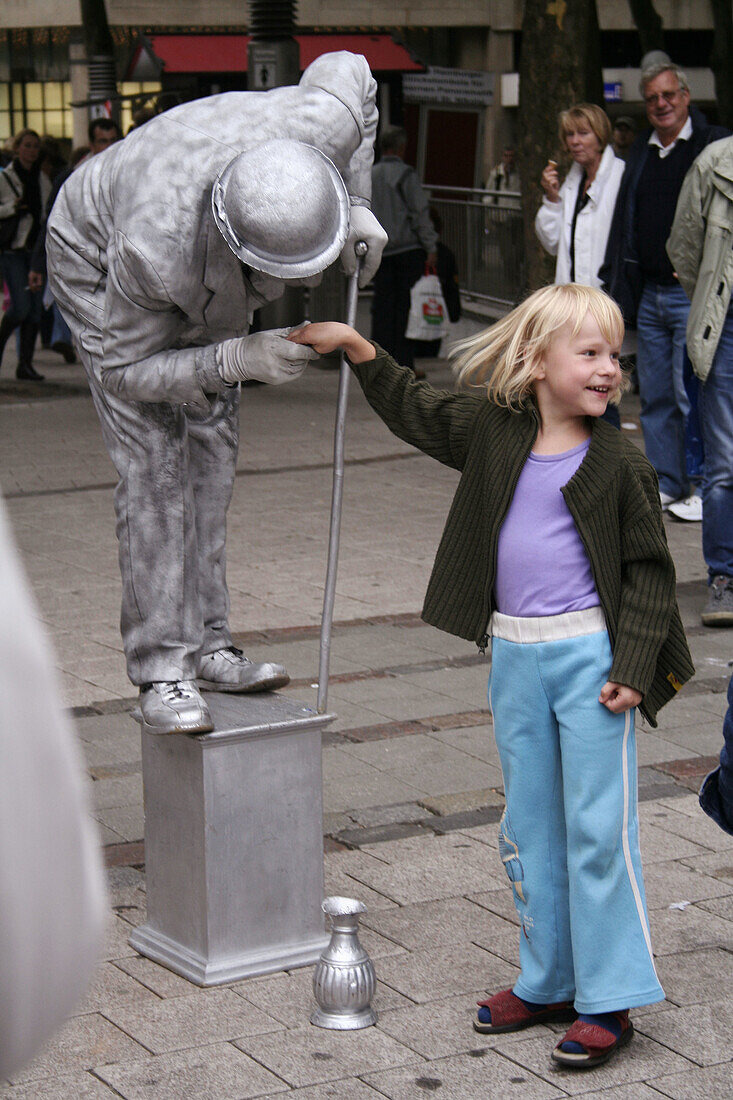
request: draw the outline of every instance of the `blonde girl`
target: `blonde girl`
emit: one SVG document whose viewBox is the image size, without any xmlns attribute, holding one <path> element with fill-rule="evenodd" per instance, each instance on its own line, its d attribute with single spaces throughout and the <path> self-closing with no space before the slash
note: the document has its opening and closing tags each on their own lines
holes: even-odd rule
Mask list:
<svg viewBox="0 0 733 1100">
<path fill-rule="evenodd" d="M 520 976 L 512 989 L 496 993 L 480 1004 L 473 1026 L 480 1032 L 506 1032 L 553 1020 L 575 1020 L 551 1058 L 570 1068 L 585 1068 L 605 1061 L 634 1034 L 628 1009 L 664 999 L 653 963 L 638 841 L 634 715 L 637 707 L 649 722 L 694 672 L 676 604 L 674 567 L 666 544 L 655 472 L 637 448 L 601 418 L 609 401 L 618 401 L 623 384 L 618 358 L 624 328 L 617 306 L 597 289 L 571 284 L 540 289 L 495 326 L 456 348 L 456 372 L 467 392 L 435 391 L 348 326 L 332 323 L 309 325 L 290 338 L 324 353 L 343 347 L 369 403 L 397 436 L 462 473 L 428 585 L 422 616 L 427 622 L 485 647 L 493 638 L 489 700 L 504 779 L 507 808 L 500 824 L 500 849 L 520 919 Z"/>
</svg>

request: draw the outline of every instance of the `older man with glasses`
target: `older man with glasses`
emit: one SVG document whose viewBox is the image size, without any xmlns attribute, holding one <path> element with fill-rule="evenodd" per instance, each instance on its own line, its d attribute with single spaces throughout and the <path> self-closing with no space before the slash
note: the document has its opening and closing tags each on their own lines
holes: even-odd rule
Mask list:
<svg viewBox="0 0 733 1100">
<path fill-rule="evenodd" d="M 684 73 L 667 59 L 642 70 L 641 91 L 651 129 L 640 135 L 630 150 L 616 205 L 605 262 L 600 274 L 606 287 L 622 308 L 627 322 L 638 326 L 637 368 L 641 401 L 641 419 L 647 455 L 658 473 L 662 506 L 680 518 L 699 521 L 702 517 L 701 503 L 688 478 L 684 432 L 691 405 L 684 383 L 685 333 L 690 305 L 665 250 L 685 174 L 704 147 L 728 133 L 721 127 L 709 125 L 700 111 L 690 105 L 690 90 Z"/>
</svg>

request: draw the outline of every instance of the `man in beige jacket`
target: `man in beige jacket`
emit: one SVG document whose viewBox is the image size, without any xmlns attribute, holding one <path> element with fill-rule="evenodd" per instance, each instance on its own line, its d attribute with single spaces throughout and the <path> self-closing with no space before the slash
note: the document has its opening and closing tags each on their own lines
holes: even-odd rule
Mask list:
<svg viewBox="0 0 733 1100">
<path fill-rule="evenodd" d="M 680 283 L 692 302 L 687 325 L 687 350 L 700 385 L 698 404 L 705 454 L 702 533 L 703 551 L 708 569 L 710 593 L 701 618 L 706 626 L 733 627 L 733 307 L 730 300 L 733 287 L 733 136 L 709 144 L 692 164 L 681 190 L 667 250 Z"/>
</svg>

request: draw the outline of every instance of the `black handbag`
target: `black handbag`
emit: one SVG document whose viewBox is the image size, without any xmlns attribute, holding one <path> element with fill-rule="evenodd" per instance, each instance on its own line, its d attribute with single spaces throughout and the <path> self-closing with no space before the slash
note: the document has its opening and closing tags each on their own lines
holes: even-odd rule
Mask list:
<svg viewBox="0 0 733 1100">
<path fill-rule="evenodd" d="M 0 220 L 0 251 L 10 250 L 16 234 L 21 216 L 19 211 Z M 5 171 L 4 175 L 7 182 L 18 198 L 21 198 L 21 193 L 14 184 L 12 179 Z"/>
</svg>

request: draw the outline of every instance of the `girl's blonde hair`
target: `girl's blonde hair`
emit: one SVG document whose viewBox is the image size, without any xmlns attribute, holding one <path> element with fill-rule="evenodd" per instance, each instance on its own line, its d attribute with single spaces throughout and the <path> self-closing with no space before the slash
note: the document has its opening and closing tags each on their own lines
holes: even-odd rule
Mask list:
<svg viewBox="0 0 733 1100">
<path fill-rule="evenodd" d="M 453 369 L 459 382 L 465 385 L 486 389 L 488 398 L 497 404 L 517 410 L 524 408 L 531 393 L 540 362 L 553 340 L 562 328 L 570 326 L 573 337 L 579 331 L 588 313 L 594 318 L 604 338 L 619 349 L 625 332 L 621 311 L 610 297 L 598 289 L 577 284 L 547 286 L 535 292 L 496 324 L 474 336 L 459 342 L 452 348 Z M 610 397 L 611 403 L 617 404 L 627 383 L 625 378 Z"/>
</svg>

